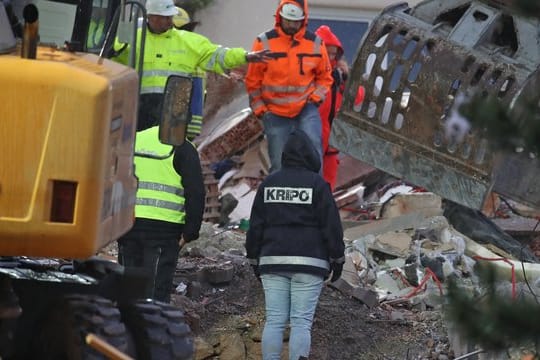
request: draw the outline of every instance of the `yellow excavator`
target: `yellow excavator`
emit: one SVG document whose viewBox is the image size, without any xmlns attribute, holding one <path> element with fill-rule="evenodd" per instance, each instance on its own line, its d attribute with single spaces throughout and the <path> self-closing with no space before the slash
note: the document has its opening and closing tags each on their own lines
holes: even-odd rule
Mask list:
<svg viewBox="0 0 540 360">
<path fill-rule="evenodd" d="M 119 358 L 156 359 L 190 359 L 193 354 L 192 336 L 182 311 L 171 305 L 143 299 L 144 277 L 111 261 L 95 256 L 104 247 L 128 231 L 133 223 L 137 183 L 133 165 L 140 78 L 135 70 L 106 59 L 104 55 L 118 36 L 136 37 L 137 18 L 145 15 L 144 5 L 134 1 L 105 0 L 55 1 L 41 0 L 27 3 L 22 12 L 23 21 L 19 22 L 12 4 L 0 2 L 0 184 L 0 359 L 96 359 Z M 183 141 L 191 86 L 191 79 L 176 77 L 168 80 L 159 137 L 165 144 L 178 145 Z M 108 346 L 89 346 L 87 339 L 93 339 Z M 112 349 L 112 355 L 103 348 Z"/>
</svg>

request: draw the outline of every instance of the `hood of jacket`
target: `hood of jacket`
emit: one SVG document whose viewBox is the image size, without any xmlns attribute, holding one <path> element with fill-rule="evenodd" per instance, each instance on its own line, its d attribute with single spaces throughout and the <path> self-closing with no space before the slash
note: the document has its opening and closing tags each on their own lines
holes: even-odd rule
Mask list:
<svg viewBox="0 0 540 360">
<path fill-rule="evenodd" d="M 317 151 L 306 133 L 297 129 L 290 133 L 289 137 L 284 147 L 282 155 L 282 163 L 283 167 L 301 167 L 312 171 L 318 173 L 321 167 L 321 162 Z"/>
<path fill-rule="evenodd" d="M 335 35 L 327 25 L 321 25 L 314 33 L 322 39 L 326 46 L 336 46 L 338 49 L 338 59 L 342 57 L 344 53 L 344 50 L 341 42 L 337 36 Z M 331 59 L 334 63 L 337 59 Z"/>
<path fill-rule="evenodd" d="M 304 36 L 307 27 L 308 17 L 308 7 L 307 0 L 281 0 L 276 10 L 275 17 L 275 28 L 281 36 L 288 36 L 282 30 L 280 25 L 281 21 L 281 17 L 280 12 L 284 4 L 290 3 L 298 6 L 302 8 L 304 12 L 304 17 L 302 25 L 297 33 L 293 37 L 297 40 Z"/>
</svg>

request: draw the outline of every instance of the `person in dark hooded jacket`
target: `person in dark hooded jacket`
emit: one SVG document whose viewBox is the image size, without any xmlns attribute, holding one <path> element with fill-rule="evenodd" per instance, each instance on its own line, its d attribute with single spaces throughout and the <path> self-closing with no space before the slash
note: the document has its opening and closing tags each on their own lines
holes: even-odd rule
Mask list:
<svg viewBox="0 0 540 360">
<path fill-rule="evenodd" d="M 289 321 L 291 327 L 289 342 L 289 359 L 297 359 L 309 356 L 311 340 L 311 329 L 313 318 L 324 280 L 332 273 L 331 281 L 335 281 L 341 276 L 344 260 L 343 231 L 338 210 L 329 186 L 319 173 L 321 162 L 317 151 L 307 135 L 297 128 L 289 136 L 282 155 L 282 168 L 266 177 L 259 187 L 251 211 L 250 224 L 246 240 L 247 257 L 254 269 L 256 275 L 261 279 L 265 294 L 266 320 L 262 338 L 263 359 L 280 359 L 282 347 L 283 331 Z"/>
</svg>

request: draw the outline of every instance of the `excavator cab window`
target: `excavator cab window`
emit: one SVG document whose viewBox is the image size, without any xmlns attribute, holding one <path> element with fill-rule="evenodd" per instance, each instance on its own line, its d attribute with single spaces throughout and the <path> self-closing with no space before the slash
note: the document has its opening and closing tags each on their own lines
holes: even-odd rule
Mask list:
<svg viewBox="0 0 540 360">
<path fill-rule="evenodd" d="M 87 35 L 86 40 L 86 51 L 92 53 L 98 54 L 103 46 L 108 29 L 110 28 L 113 21 L 114 13 L 120 2 L 119 0 L 92 0 L 91 15 L 88 17 L 90 20 L 85 34 Z"/>
<path fill-rule="evenodd" d="M 65 0 L 41 0 L 35 2 L 39 12 L 40 43 L 58 47 L 65 47 L 74 51 L 79 51 L 83 50 L 83 42 L 85 38 L 85 32 L 89 22 L 89 16 L 92 4 L 91 1 Z"/>
<path fill-rule="evenodd" d="M 115 10 L 120 5 L 120 0 L 40 0 L 35 2 L 39 10 L 40 32 L 40 43 L 60 47 L 64 47 L 71 51 L 81 51 L 99 54 L 100 49 L 104 42 L 108 30 L 112 21 Z"/>
</svg>

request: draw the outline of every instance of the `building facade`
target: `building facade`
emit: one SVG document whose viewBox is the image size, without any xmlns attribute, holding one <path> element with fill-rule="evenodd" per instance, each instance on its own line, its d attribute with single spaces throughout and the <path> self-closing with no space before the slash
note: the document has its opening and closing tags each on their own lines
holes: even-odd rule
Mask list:
<svg viewBox="0 0 540 360">
<path fill-rule="evenodd" d="M 250 49 L 257 35 L 273 27 L 275 10 L 280 1 L 276 0 L 215 0 L 212 4 L 206 8 L 199 11 L 195 16 L 196 20 L 201 22 L 196 31 L 208 37 L 214 42 L 232 47 L 239 46 Z M 397 1 L 381 0 L 308 0 L 310 10 L 308 27 L 311 31 L 323 24 L 329 25 L 343 43 L 346 58 L 350 64 L 355 55 L 356 49 L 371 20 L 383 9 Z M 417 0 L 409 1 L 410 7 L 419 2 Z"/>
</svg>

